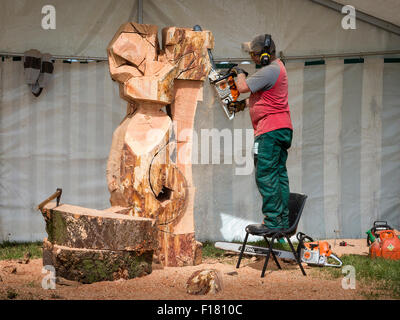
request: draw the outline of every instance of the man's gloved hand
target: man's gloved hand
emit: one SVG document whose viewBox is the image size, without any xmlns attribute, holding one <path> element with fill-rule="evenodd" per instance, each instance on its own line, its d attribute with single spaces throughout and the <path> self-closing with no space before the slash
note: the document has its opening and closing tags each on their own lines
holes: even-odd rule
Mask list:
<svg viewBox="0 0 400 320">
<path fill-rule="evenodd" d="M 236 113 L 245 109 L 246 105 L 246 100 L 240 100 L 242 101 L 230 102 L 227 107 L 229 112 L 232 113 Z"/>
<path fill-rule="evenodd" d="M 232 72 L 237 76 L 239 74 L 244 73 L 247 78 L 248 74 L 245 70 L 244 70 L 236 66 L 232 68 L 231 67 L 231 72 Z"/>
</svg>

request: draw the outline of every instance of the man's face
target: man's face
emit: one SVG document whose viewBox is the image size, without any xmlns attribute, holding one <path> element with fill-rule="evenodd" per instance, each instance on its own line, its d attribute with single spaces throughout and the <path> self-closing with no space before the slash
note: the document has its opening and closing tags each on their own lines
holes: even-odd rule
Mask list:
<svg viewBox="0 0 400 320">
<path fill-rule="evenodd" d="M 250 56 L 252 60 L 255 64 L 260 64 L 260 55 L 254 52 L 250 52 Z"/>
</svg>

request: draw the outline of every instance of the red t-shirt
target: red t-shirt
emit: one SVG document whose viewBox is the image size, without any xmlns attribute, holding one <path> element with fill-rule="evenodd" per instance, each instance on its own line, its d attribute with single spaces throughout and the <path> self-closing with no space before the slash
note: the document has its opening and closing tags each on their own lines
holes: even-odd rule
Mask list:
<svg viewBox="0 0 400 320">
<path fill-rule="evenodd" d="M 267 85 L 262 89 L 251 93 L 249 100 L 249 107 L 252 124 L 255 132 L 255 136 L 258 136 L 264 133 L 279 129 L 286 128 L 293 130 L 288 101 L 288 80 L 286 70 L 282 62 L 277 58 L 273 63 L 263 68 L 262 73 L 265 74 L 271 73 L 273 78 L 273 69 L 275 66 L 275 71 L 279 65 L 279 75 L 274 83 L 269 89 Z M 258 86 L 252 85 L 252 80 L 248 79 L 248 84 L 250 89 Z M 264 69 L 264 68 L 272 67 L 269 69 Z M 260 78 L 260 73 L 257 77 Z M 275 61 L 278 65 L 276 67 Z"/>
</svg>

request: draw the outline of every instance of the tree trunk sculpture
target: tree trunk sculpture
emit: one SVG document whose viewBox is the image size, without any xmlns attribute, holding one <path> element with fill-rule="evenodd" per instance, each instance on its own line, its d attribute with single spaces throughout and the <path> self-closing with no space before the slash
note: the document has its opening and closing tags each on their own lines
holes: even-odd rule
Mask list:
<svg viewBox="0 0 400 320">
<path fill-rule="evenodd" d="M 210 31 L 195 31 L 185 28 L 169 27 L 162 30 L 162 45 L 160 50 L 157 34 L 157 26 L 132 23 L 126 23 L 120 27 L 107 48 L 111 78 L 119 83 L 120 96 L 128 102 L 126 115 L 114 133 L 107 168 L 107 180 L 111 205 L 130 208 L 126 213 L 132 216 L 156 219 L 159 230 L 159 248 L 155 257 L 166 266 L 194 265 L 201 262 L 201 244 L 195 241 L 194 230 L 193 204 L 195 189 L 192 182 L 191 167 L 192 130 L 197 101 L 202 99 L 202 84 L 211 68 L 207 50 L 213 48 L 213 37 Z"/>
</svg>

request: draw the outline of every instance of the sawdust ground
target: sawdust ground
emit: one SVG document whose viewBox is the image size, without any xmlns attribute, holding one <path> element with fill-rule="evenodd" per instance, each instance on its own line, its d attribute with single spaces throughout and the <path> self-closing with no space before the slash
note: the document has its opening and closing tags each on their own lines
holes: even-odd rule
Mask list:
<svg viewBox="0 0 400 320">
<path fill-rule="evenodd" d="M 296 264 L 281 262 L 283 269 L 278 271 L 271 258 L 265 278 L 260 278 L 261 271 L 263 264 L 263 259 L 249 258 L 244 259 L 239 269 L 235 268 L 238 255 L 227 255 L 218 259 L 205 258 L 201 265 L 184 267 L 169 267 L 161 268 L 155 265 L 150 275 L 135 279 L 110 282 L 106 281 L 90 284 L 57 285 L 56 290 L 45 290 L 40 286 L 44 275 L 41 273 L 42 267 L 42 259 L 35 259 L 26 264 L 20 264 L 14 260 L 0 261 L 0 299 L 10 299 L 10 293 L 17 293 L 15 299 L 77 299 L 81 300 L 90 299 L 105 299 L 170 300 L 203 299 L 234 300 L 299 299 L 365 299 L 365 293 L 372 289 L 358 282 L 356 290 L 343 290 L 341 284 L 342 279 L 333 279 L 323 276 L 313 268 L 304 265 L 308 277 L 303 276 Z M 195 296 L 186 293 L 185 284 L 187 280 L 195 271 L 210 268 L 219 270 L 222 274 L 223 290 L 215 295 Z M 366 240 L 350 240 L 345 240 L 356 246 L 340 247 L 336 239 L 337 246 L 333 246 L 334 240 L 329 240 L 332 244 L 333 251 L 339 256 L 346 253 L 366 254 Z M 6 266 L 16 267 L 16 273 L 10 273 L 11 268 Z"/>
</svg>

